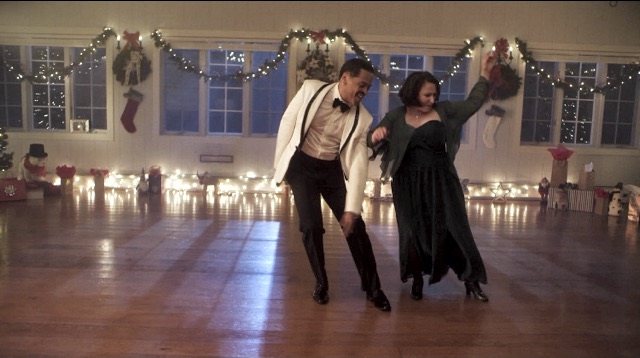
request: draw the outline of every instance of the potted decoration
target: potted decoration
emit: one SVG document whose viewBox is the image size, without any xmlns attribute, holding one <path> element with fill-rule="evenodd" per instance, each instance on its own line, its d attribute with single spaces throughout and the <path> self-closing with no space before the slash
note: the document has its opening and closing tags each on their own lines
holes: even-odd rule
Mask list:
<svg viewBox="0 0 640 358">
<path fill-rule="evenodd" d="M 56 167 L 56 174 L 61 178 L 60 193 L 66 195 L 73 195 L 73 180 L 76 173 L 76 168 L 73 166 L 69 166 L 64 165 Z"/>
<path fill-rule="evenodd" d="M 106 169 L 101 169 L 91 168 L 89 173 L 93 176 L 94 182 L 94 192 L 96 196 L 100 196 L 104 195 L 104 188 L 105 190 L 104 182 L 104 178 L 108 176 L 109 171 Z"/>
</svg>

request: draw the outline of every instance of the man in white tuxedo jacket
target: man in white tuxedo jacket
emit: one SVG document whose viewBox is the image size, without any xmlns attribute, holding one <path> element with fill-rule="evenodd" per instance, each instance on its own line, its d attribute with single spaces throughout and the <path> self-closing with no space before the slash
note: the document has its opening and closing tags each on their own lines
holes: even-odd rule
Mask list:
<svg viewBox="0 0 640 358">
<path fill-rule="evenodd" d="M 328 292 L 329 286 L 325 266 L 323 243 L 324 231 L 321 208 L 321 198 L 325 201 L 339 221 L 361 279 L 361 287 L 375 307 L 383 311 L 391 311 L 390 303 L 381 289 L 372 247 L 364 222 L 360 216 L 368 168 L 366 137 L 373 119 L 361 102 L 372 84 L 374 69 L 369 62 L 360 58 L 347 61 L 341 68 L 338 82 L 329 84 L 315 80 L 306 80 L 287 108 L 281 120 L 276 144 L 274 181 L 279 185 L 285 179 L 292 190 L 303 236 L 303 241 L 316 281 L 313 297 L 318 304 L 326 304 L 329 300 Z"/>
</svg>

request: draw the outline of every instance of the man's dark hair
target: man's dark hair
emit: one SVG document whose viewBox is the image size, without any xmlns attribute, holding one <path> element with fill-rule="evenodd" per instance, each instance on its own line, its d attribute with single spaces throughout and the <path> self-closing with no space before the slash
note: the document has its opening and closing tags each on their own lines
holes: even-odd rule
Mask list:
<svg viewBox="0 0 640 358">
<path fill-rule="evenodd" d="M 419 93 L 425 83 L 433 83 L 436 87 L 435 101 L 437 102 L 440 94 L 440 83 L 430 72 L 425 71 L 421 72 L 414 72 L 407 77 L 398 93 L 402 103 L 406 106 L 420 106 L 420 103 L 418 99 Z"/>
<path fill-rule="evenodd" d="M 354 58 L 345 62 L 340 69 L 339 78 L 341 78 L 344 73 L 348 73 L 354 77 L 359 75 L 361 70 L 364 70 L 373 74 L 374 70 L 373 65 L 369 62 L 363 59 L 359 58 Z"/>
</svg>

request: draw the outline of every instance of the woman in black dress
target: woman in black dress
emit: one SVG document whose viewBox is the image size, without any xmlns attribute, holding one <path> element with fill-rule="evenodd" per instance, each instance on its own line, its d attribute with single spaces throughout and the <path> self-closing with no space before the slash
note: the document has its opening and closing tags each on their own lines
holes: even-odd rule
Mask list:
<svg viewBox="0 0 640 358">
<path fill-rule="evenodd" d="M 461 128 L 466 121 L 481 108 L 487 97 L 489 86 L 489 75 L 495 63 L 494 52 L 487 52 L 482 60 L 481 76 L 466 100 L 457 102 L 437 102 L 440 91 L 438 80 L 429 72 L 416 72 L 407 77 L 399 92 L 403 105 L 389 112 L 368 135 L 368 145 L 374 149 L 374 156 L 382 152 L 381 167 L 383 181 L 392 178 L 391 184 L 399 234 L 400 272 L 403 283 L 412 277 L 411 297 L 417 300 L 422 299 L 423 275 L 430 275 L 429 284 L 438 283 L 450 267 L 465 284 L 466 293 L 481 301 L 488 301 L 488 297 L 481 289 L 479 283 L 487 284 L 486 271 L 469 225 L 462 188 L 454 164 L 455 156 L 459 147 Z"/>
</svg>

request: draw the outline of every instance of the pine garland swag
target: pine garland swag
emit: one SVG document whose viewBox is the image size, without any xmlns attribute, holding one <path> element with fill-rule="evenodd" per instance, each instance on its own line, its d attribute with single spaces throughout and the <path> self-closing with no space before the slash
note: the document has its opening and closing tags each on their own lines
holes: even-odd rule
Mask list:
<svg viewBox="0 0 640 358">
<path fill-rule="evenodd" d="M 138 84 L 138 77 L 133 73 L 130 74 L 129 83 L 125 85 L 126 75 L 126 70 L 131 57 L 131 48 L 124 48 L 119 52 L 114 61 L 112 68 L 118 82 L 126 86 L 132 86 Z M 140 63 L 140 82 L 143 82 L 147 78 L 151 71 L 151 63 L 141 51 L 140 54 L 141 58 Z"/>
<path fill-rule="evenodd" d="M 325 54 L 320 50 L 316 49 L 309 54 L 300 64 L 297 69 L 297 81 L 300 86 L 306 79 L 315 79 L 330 83 L 334 82 L 338 80 L 338 72 L 336 67 L 329 56 Z"/>
</svg>

